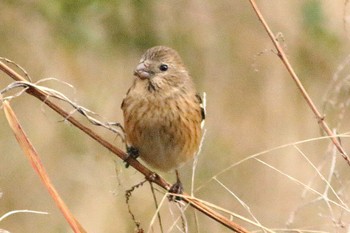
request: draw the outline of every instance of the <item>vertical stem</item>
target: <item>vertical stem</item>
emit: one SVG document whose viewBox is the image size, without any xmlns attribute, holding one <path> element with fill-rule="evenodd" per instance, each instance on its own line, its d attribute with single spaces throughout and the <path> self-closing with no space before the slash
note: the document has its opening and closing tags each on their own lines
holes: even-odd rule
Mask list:
<svg viewBox="0 0 350 233">
<path fill-rule="evenodd" d="M 283 49 L 274 35 L 261 13 L 254 0 L 249 0 L 258 18 L 261 22 L 277 51 L 277 54 L 285 66 L 301 93 L 304 98 L 314 114 L 318 122 L 321 127 L 330 138 L 332 142 L 336 147 L 350 167 L 350 161 L 349 157 L 341 145 L 337 137 L 332 131 L 324 119 L 324 117 L 318 110 L 316 106 L 307 92 L 297 75 L 291 65 Z"/>
</svg>

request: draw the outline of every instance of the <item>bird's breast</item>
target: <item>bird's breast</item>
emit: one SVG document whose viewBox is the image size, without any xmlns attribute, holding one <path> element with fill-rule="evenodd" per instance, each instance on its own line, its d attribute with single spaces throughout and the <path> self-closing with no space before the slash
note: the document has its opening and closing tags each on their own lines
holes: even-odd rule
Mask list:
<svg viewBox="0 0 350 233">
<path fill-rule="evenodd" d="M 130 99 L 126 98 L 125 103 L 123 108 L 124 112 L 124 124 L 128 143 L 137 148 L 142 159 L 152 166 L 160 170 L 170 170 L 179 166 L 190 158 L 192 158 L 198 147 L 201 135 L 200 124 L 201 119 L 199 109 L 195 102 L 191 101 L 191 98 L 178 96 L 175 98 L 158 98 L 154 96 L 150 98 Z"/>
</svg>

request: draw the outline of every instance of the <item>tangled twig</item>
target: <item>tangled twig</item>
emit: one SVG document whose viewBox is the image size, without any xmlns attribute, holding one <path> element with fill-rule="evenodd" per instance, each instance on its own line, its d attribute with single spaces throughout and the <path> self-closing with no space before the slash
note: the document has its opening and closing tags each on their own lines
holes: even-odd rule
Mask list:
<svg viewBox="0 0 350 233">
<path fill-rule="evenodd" d="M 46 96 L 47 99 L 51 97 L 67 103 L 75 109 L 64 119 L 67 120 L 75 112 L 77 112 L 84 116 L 90 123 L 94 125 L 103 127 L 117 134 L 122 140 L 124 142 L 125 138 L 124 133 L 124 129 L 120 123 L 102 122 L 98 120 L 92 116 L 96 116 L 100 117 L 98 114 L 78 104 L 70 99 L 60 92 L 51 88 L 46 87 L 38 84 L 51 79 L 44 79 L 46 80 L 41 80 L 35 83 L 33 83 L 26 81 L 17 81 L 13 82 L 6 87 L 0 91 L 0 94 L 3 95 L 7 92 L 14 89 L 19 88 L 24 88 L 13 95 L 3 97 L 3 100 L 10 100 L 21 95 L 26 92 L 30 88 L 34 88 L 43 92 Z"/>
<path fill-rule="evenodd" d="M 140 222 L 136 220 L 135 216 L 132 211 L 129 202 L 131 197 L 134 190 L 142 186 L 143 186 L 143 184 L 149 180 L 146 179 L 141 182 L 137 184 L 132 186 L 130 189 L 126 190 L 125 194 L 126 202 L 128 209 L 129 214 L 130 214 L 132 219 L 136 226 L 137 230 L 137 232 L 141 232 L 140 233 L 144 232 L 144 231 L 141 226 Z"/>
</svg>

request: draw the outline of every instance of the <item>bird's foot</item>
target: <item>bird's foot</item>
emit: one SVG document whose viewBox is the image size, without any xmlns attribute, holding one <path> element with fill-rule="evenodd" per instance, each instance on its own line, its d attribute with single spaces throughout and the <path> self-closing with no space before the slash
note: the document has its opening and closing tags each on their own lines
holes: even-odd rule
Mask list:
<svg viewBox="0 0 350 233">
<path fill-rule="evenodd" d="M 169 190 L 170 195 L 168 199 L 170 200 L 168 201 L 180 201 L 183 199 L 177 195 L 181 195 L 183 192 L 183 187 L 181 182 L 177 182 L 171 186 Z"/>
<path fill-rule="evenodd" d="M 127 146 L 127 150 L 126 148 L 128 156 L 124 161 L 125 163 L 125 167 L 127 168 L 129 167 L 129 163 L 127 162 L 130 157 L 134 159 L 137 159 L 139 156 L 139 150 L 136 148 L 132 146 Z"/>
<path fill-rule="evenodd" d="M 179 174 L 177 170 L 174 171 L 176 171 L 176 175 L 177 179 L 176 183 L 171 186 L 169 190 L 170 195 L 168 199 L 170 200 L 168 201 L 180 201 L 183 199 L 178 195 L 181 195 L 182 194 L 184 189 L 183 188 L 182 182 L 180 181 Z M 176 195 L 171 195 L 171 194 L 175 194 Z"/>
</svg>

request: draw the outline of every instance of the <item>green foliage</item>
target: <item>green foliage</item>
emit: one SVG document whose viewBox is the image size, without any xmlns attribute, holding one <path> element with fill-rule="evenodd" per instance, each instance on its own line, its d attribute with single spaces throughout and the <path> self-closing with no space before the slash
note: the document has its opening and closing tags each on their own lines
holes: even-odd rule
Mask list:
<svg viewBox="0 0 350 233">
<path fill-rule="evenodd" d="M 318 0 L 313 0 L 311 1 L 306 1 L 302 7 L 301 11 L 302 11 L 303 26 L 304 28 L 311 38 L 313 40 L 318 43 L 323 43 L 324 45 L 333 49 L 339 48 L 339 40 L 335 34 L 327 29 L 327 24 L 326 26 L 327 21 L 322 6 L 322 2 Z"/>
<path fill-rule="evenodd" d="M 37 11 L 47 21 L 51 31 L 56 39 L 73 48 L 84 48 L 87 43 L 110 43 L 112 47 L 121 45 L 127 48 L 138 48 L 142 50 L 155 44 L 157 39 L 156 34 L 154 29 L 157 25 L 152 17 L 153 6 L 152 1 L 140 1 L 136 0 L 130 1 L 123 0 L 117 1 L 100 1 L 92 0 L 82 1 L 84 0 L 72 1 L 68 0 L 60 1 L 49 0 L 47 1 L 42 1 L 38 4 L 33 4 L 32 8 Z"/>
<path fill-rule="evenodd" d="M 334 57 L 338 56 L 342 51 L 343 45 L 337 34 L 328 25 L 329 20 L 325 14 L 324 4 L 318 0 L 314 0 L 310 1 L 305 1 L 305 3 L 301 5 L 301 20 L 303 32 L 299 37 L 300 42 L 298 47 L 296 50 L 297 53 L 296 60 L 300 70 L 304 72 L 305 78 L 313 82 L 314 78 L 311 75 L 315 76 L 317 73 L 317 76 L 324 75 L 327 70 L 332 69 L 332 67 L 336 66 Z"/>
<path fill-rule="evenodd" d="M 122 44 L 128 47 L 137 48 L 143 50 L 147 48 L 156 44 L 157 38 L 155 30 L 157 24 L 153 18 L 153 1 L 141 1 L 136 0 L 132 1 L 125 1 L 123 3 L 108 5 L 109 13 L 104 16 L 102 21 L 102 25 L 104 29 L 108 36 L 108 39 L 114 44 Z"/>
</svg>

